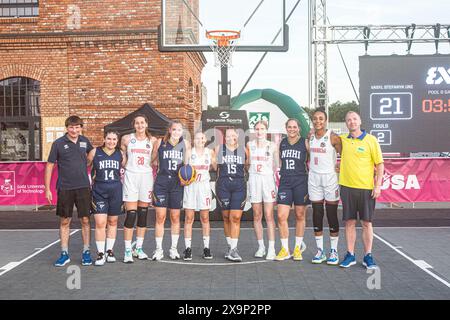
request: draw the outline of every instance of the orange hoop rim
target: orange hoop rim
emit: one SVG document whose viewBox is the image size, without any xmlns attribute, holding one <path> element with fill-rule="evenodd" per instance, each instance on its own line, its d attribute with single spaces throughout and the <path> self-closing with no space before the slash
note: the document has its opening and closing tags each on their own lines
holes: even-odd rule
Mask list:
<svg viewBox="0 0 450 320">
<path fill-rule="evenodd" d="M 230 30 L 212 30 L 206 32 L 206 37 L 209 39 L 216 40 L 218 45 L 219 46 L 228 46 L 230 41 L 236 39 L 240 38 L 240 31 Z"/>
</svg>

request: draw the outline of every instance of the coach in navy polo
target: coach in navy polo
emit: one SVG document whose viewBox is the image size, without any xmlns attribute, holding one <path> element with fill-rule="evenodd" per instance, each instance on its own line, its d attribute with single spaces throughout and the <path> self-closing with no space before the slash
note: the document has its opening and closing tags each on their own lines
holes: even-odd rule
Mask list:
<svg viewBox="0 0 450 320">
<path fill-rule="evenodd" d="M 84 246 L 82 256 L 82 265 L 92 265 L 89 249 L 90 237 L 90 214 L 91 196 L 90 183 L 87 170 L 87 155 L 93 148 L 89 140 L 81 134 L 83 123 L 82 119 L 77 116 L 70 116 L 65 122 L 67 133 L 53 142 L 46 167 L 45 176 L 45 190 L 48 201 L 52 203 L 52 195 L 50 187 L 50 183 L 53 169 L 56 162 L 58 169 L 57 192 L 57 206 L 56 213 L 60 218 L 61 257 L 55 262 L 55 266 L 63 266 L 70 262 L 68 251 L 68 247 L 70 231 L 70 224 L 73 212 L 74 204 L 77 209 L 78 217 L 81 221 L 82 227 L 82 236 Z"/>
</svg>

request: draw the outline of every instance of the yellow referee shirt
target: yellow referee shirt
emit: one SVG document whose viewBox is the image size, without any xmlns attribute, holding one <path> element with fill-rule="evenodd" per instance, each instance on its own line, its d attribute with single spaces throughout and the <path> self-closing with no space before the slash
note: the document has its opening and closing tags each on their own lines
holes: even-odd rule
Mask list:
<svg viewBox="0 0 450 320">
<path fill-rule="evenodd" d="M 339 184 L 347 187 L 361 189 L 372 190 L 374 187 L 374 166 L 383 162 L 383 158 L 380 146 L 375 136 L 366 133 L 363 129 L 360 137 L 354 138 L 349 134 L 340 135 L 342 142 L 342 151 L 340 165 Z"/>
</svg>

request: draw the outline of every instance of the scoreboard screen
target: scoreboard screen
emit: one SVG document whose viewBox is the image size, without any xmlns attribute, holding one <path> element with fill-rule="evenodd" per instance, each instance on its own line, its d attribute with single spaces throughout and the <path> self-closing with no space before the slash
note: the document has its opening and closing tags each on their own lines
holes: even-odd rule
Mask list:
<svg viewBox="0 0 450 320">
<path fill-rule="evenodd" d="M 360 80 L 360 106 L 363 129 L 377 137 L 383 152 L 400 152 L 404 153 L 419 152 L 450 152 L 450 55 L 424 55 L 402 56 L 393 55 L 391 56 L 361 56 L 359 60 L 360 66 L 359 74 Z"/>
</svg>

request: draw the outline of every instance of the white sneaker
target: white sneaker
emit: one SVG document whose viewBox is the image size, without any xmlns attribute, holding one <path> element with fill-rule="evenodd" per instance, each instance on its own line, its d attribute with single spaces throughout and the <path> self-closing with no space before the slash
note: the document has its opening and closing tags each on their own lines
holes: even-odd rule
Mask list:
<svg viewBox="0 0 450 320">
<path fill-rule="evenodd" d="M 300 250 L 302 254 L 306 249 L 307 247 L 304 241 L 302 241 L 302 243 L 300 247 Z"/>
<path fill-rule="evenodd" d="M 259 247 L 254 256 L 257 258 L 263 258 L 265 256 L 266 252 L 266 251 L 265 247 Z"/>
<path fill-rule="evenodd" d="M 95 266 L 102 266 L 104 265 L 106 261 L 106 257 L 104 253 L 102 252 L 98 253 L 98 254 L 97 258 L 95 262 Z"/>
<path fill-rule="evenodd" d="M 148 259 L 148 255 L 147 254 L 143 252 L 142 248 L 136 248 L 133 252 L 133 257 L 138 258 L 140 260 L 146 260 Z"/>
<path fill-rule="evenodd" d="M 164 253 L 163 249 L 156 249 L 153 253 L 151 260 L 155 260 L 158 261 L 162 259 L 163 259 L 164 255 Z"/>
<path fill-rule="evenodd" d="M 268 250 L 268 252 L 265 259 L 268 260 L 275 260 L 276 255 L 275 250 Z"/>
<path fill-rule="evenodd" d="M 114 254 L 112 250 L 107 250 L 106 256 L 106 260 L 108 263 L 112 263 L 116 262 L 116 259 Z"/>
<path fill-rule="evenodd" d="M 134 262 L 133 257 L 132 251 L 130 250 L 125 250 L 124 259 L 124 263 L 132 263 Z"/>
<path fill-rule="evenodd" d="M 180 259 L 180 256 L 176 248 L 171 248 L 169 252 L 169 255 L 172 260 Z"/>
</svg>

